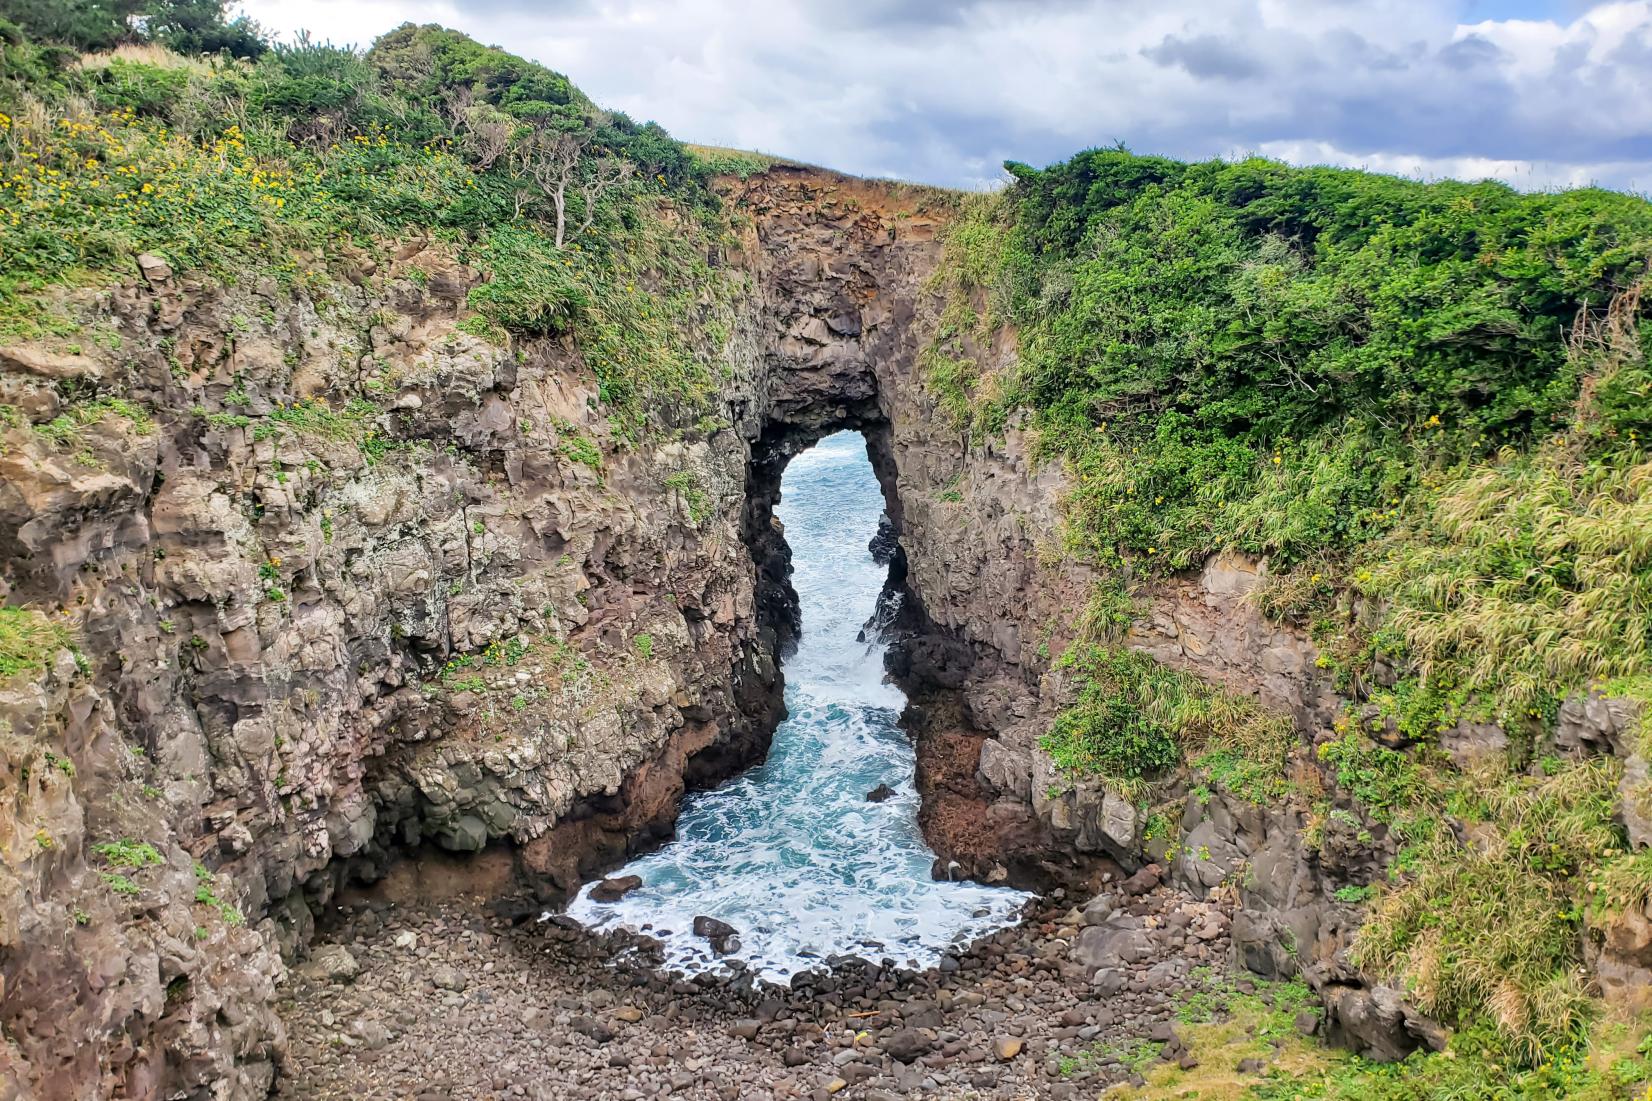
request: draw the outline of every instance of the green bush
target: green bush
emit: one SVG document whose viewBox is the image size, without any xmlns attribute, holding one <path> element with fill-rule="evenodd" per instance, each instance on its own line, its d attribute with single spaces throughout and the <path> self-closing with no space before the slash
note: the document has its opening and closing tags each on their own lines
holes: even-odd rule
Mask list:
<svg viewBox="0 0 1652 1101">
<path fill-rule="evenodd" d="M 505 329 L 528 333 L 554 333 L 566 330 L 590 302 L 586 291 L 571 273 L 571 264 L 547 236 L 506 224 L 491 231 L 477 253 L 491 274 L 490 280 L 470 292 L 468 305 Z"/>
<path fill-rule="evenodd" d="M 1240 797 L 1259 802 L 1274 801 L 1289 792 L 1288 763 L 1296 739 L 1288 718 L 1270 713 L 1250 699 L 1223 692 L 1191 674 L 1172 669 L 1139 652 L 1121 646 L 1079 642 L 1062 655 L 1056 665 L 1073 673 L 1076 701 L 1059 715 L 1040 743 L 1058 768 L 1074 777 L 1097 778 L 1132 796 L 1142 793 L 1149 782 L 1185 761 Z"/>
<path fill-rule="evenodd" d="M 1259 159 L 1189 164 L 1098 149 L 1042 171 L 1011 165 L 1018 181 L 1003 197 L 963 204 L 937 283 L 949 298 L 935 363 L 957 362 L 956 338 L 978 325 L 1015 324 L 1021 366 L 973 396 L 954 372 L 931 372 L 949 408 L 966 401 L 1000 407 L 975 413 L 991 424 L 1018 407 L 1030 410 L 1048 453 L 1067 457 L 1079 476 L 1069 519 L 1073 544 L 1109 562 L 1126 556 L 1151 569 L 1182 569 L 1224 545 L 1269 554 L 1280 564 L 1357 546 L 1393 524 L 1392 504 L 1418 490 L 1423 470 L 1522 444 L 1572 420 L 1585 367 L 1566 342 L 1573 323 L 1633 288 L 1652 257 L 1652 206 L 1638 198 L 1595 190 L 1523 196 L 1499 184 L 1427 183 L 1336 169 L 1297 169 Z M 1626 370 L 1603 389 L 1622 436 L 1648 416 L 1645 378 Z M 1640 323 L 1638 295 L 1629 310 L 1631 329 Z"/>
</svg>

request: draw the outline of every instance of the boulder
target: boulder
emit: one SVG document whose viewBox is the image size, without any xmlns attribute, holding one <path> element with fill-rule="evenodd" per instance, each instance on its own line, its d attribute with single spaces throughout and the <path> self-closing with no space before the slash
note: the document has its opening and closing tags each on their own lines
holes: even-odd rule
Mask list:
<svg viewBox="0 0 1652 1101">
<path fill-rule="evenodd" d="M 359 973 L 360 967 L 354 957 L 343 945 L 325 944 L 314 948 L 309 957 L 299 969 L 300 973 L 313 981 L 322 982 L 345 983 L 353 981 Z"/>
<path fill-rule="evenodd" d="M 630 892 L 639 888 L 644 884 L 642 878 L 636 874 L 621 877 L 609 878 L 603 880 L 591 890 L 590 897 L 593 901 L 606 903 L 617 901 Z"/>
</svg>

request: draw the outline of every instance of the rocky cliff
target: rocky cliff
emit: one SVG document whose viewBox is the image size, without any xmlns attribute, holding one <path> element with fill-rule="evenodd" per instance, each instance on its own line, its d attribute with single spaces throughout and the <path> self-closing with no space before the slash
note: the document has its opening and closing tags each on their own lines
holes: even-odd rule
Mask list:
<svg viewBox="0 0 1652 1101">
<path fill-rule="evenodd" d="M 1440 1035 L 1392 991 L 1369 988 L 1345 959 L 1360 895 L 1396 850 L 1384 824 L 1362 814 L 1310 748 L 1328 737 L 1343 703 L 1303 629 L 1259 610 L 1265 563 L 1226 555 L 1172 581 L 1139 586 L 1126 645 L 1275 714 L 1295 733 L 1287 763 L 1318 796 L 1266 806 L 1186 769 L 1142 800 L 1060 773 L 1040 743 L 1074 688 L 1055 658 L 1090 630 L 1083 612 L 1104 576 L 1064 550 L 1060 534 L 1069 473 L 1038 458 L 1018 425 L 985 435 L 954 419 L 925 382 L 925 351 L 942 307 L 933 285 L 953 196 L 782 166 L 721 184 L 732 234 L 715 265 L 744 288 L 714 356 L 724 367 L 709 416 L 659 411 L 658 429 L 633 440 L 609 419 L 581 347 L 570 337 L 497 342 L 468 326 L 467 295 L 481 277 L 434 240 L 396 241 L 330 278 L 224 286 L 145 257 L 143 279 L 69 302 L 97 340 L 0 349 L 0 403 L 11 408 L 0 447 L 0 592 L 42 645 L 31 672 L 4 681 L 3 926 L 4 1097 L 262 1097 L 280 1068 L 285 1042 L 271 1002 L 335 892 L 436 854 L 488 854 L 492 890 L 522 910 L 556 901 L 602 867 L 669 831 L 681 795 L 760 758 L 779 711 L 778 659 L 797 626 L 784 535 L 772 516 L 786 459 L 842 427 L 865 431 L 897 539 L 903 638 L 891 666 L 911 694 L 926 829 L 945 874 L 1050 885 L 1156 862 L 1174 883 L 1238 900 L 1231 938 L 1237 961 L 1268 974 L 1308 973 L 1341 1030 L 1368 1052 L 1391 1057 Z M 1649 961 L 1643 922 L 1603 934 L 1603 974 L 1632 989 Z M 1580 705 L 1562 735 L 1576 751 L 1611 750 L 1620 716 Z M 1015 362 L 1013 333 L 971 351 L 998 370 Z"/>
</svg>

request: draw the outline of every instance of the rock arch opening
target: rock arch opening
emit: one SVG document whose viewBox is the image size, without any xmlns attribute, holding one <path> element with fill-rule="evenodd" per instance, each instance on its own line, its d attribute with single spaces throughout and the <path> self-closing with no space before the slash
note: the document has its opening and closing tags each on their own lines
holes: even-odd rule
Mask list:
<svg viewBox="0 0 1652 1101">
<path fill-rule="evenodd" d="M 750 513 L 768 557 L 758 563 L 773 597 L 766 605 L 783 658 L 786 712 L 762 761 L 720 787 L 688 796 L 672 839 L 582 892 L 568 908 L 573 917 L 597 929 L 626 928 L 658 939 L 666 965 L 692 973 L 738 960 L 752 973 L 780 982 L 838 955 L 882 956 L 913 967 L 933 964 L 951 947 L 1015 920 L 1027 897 L 1022 892 L 933 876 L 936 857 L 923 838 L 913 745 L 902 723 L 907 698 L 885 673 L 882 634 L 867 628 L 890 593 L 891 556 L 873 554 L 873 544 L 888 545 L 885 488 L 873 471 L 889 456 L 873 430 L 842 430 L 814 440 L 815 427 L 783 433 L 767 454 Z"/>
</svg>

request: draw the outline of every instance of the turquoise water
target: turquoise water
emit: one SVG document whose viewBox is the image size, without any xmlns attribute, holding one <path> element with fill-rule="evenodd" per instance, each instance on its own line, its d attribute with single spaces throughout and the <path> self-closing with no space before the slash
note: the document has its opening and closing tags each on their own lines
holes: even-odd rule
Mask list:
<svg viewBox="0 0 1652 1101">
<path fill-rule="evenodd" d="M 690 974 L 717 966 L 718 960 L 689 927 L 697 914 L 720 918 L 739 931 L 740 947 L 733 955 L 767 978 L 782 981 L 836 953 L 928 966 L 948 947 L 1013 922 L 1028 895 L 1009 889 L 931 880 L 933 856 L 918 828 L 913 749 L 896 723 L 905 697 L 884 679 L 881 644 L 856 641 L 873 612 L 886 571 L 873 562 L 867 548 L 884 506 L 859 433 L 839 433 L 793 460 L 784 474 L 779 512 L 791 549 L 804 629 L 796 654 L 784 662 L 788 717 L 777 729 L 768 759 L 732 781 L 686 800 L 674 840 L 611 874 L 638 874 L 645 884 L 616 903 L 592 902 L 585 888 L 567 913 L 594 928 L 627 927 L 661 939 L 669 968 Z M 864 797 L 881 783 L 896 795 L 879 804 Z"/>
</svg>

